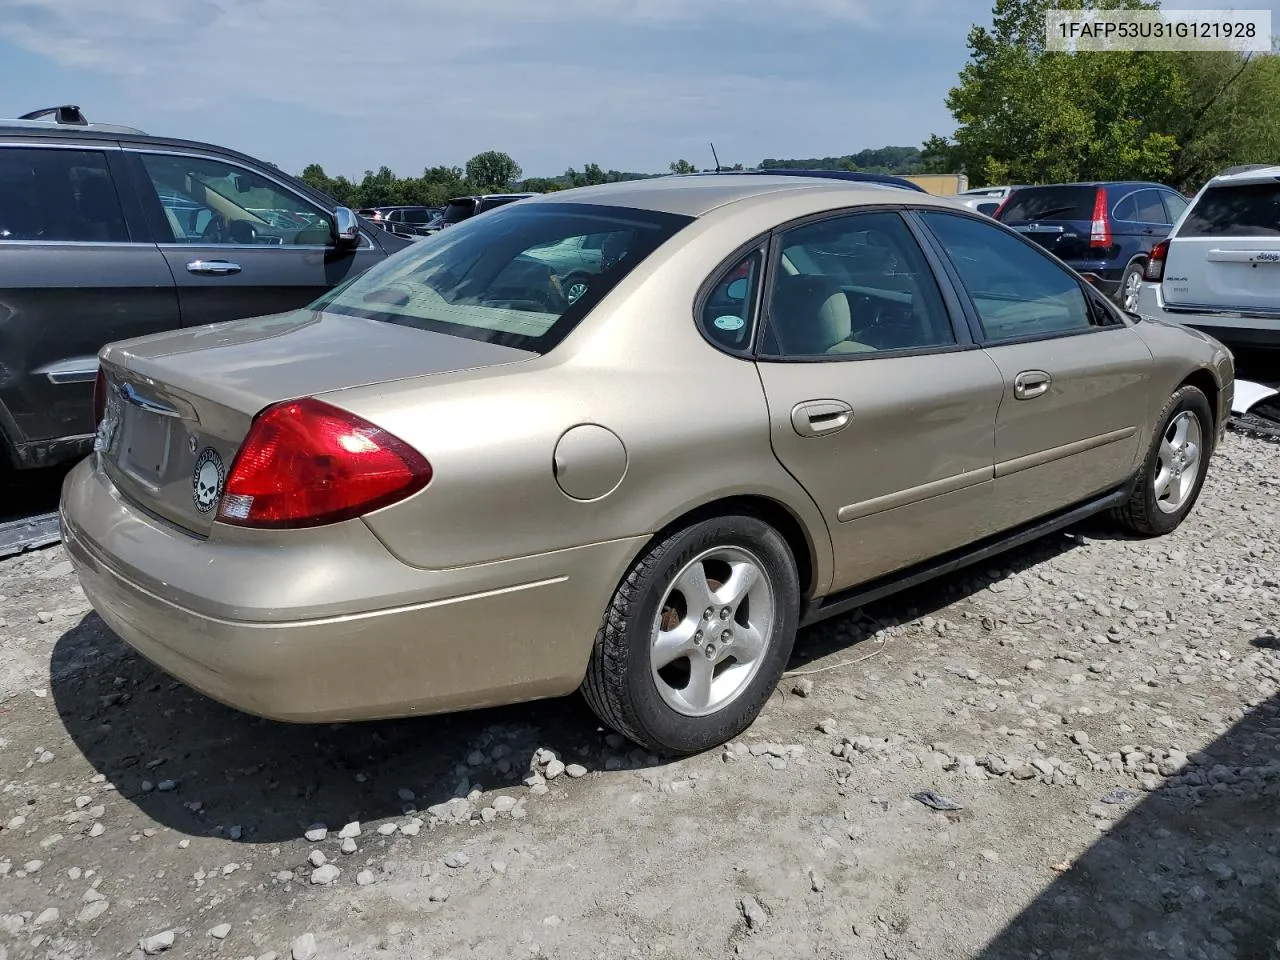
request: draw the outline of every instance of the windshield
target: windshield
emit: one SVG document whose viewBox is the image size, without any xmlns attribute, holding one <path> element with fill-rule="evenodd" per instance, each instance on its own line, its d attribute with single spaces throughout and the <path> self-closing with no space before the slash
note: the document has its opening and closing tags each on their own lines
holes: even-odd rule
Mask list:
<svg viewBox="0 0 1280 960">
<path fill-rule="evenodd" d="M 513 204 L 429 236 L 328 293 L 313 304 L 312 309 L 373 319 L 545 353 L 563 338 L 622 278 L 693 218 L 625 208 L 549 203 Z"/>
<path fill-rule="evenodd" d="M 998 219 L 1006 223 L 1047 219 L 1060 220 L 1091 220 L 1096 200 L 1096 187 L 1068 185 L 1024 188 L 1013 192 Z"/>
</svg>

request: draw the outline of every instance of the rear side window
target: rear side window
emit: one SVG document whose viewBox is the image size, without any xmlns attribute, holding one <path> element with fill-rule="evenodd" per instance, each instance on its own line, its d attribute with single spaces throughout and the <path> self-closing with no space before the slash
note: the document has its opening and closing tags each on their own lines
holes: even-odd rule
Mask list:
<svg viewBox="0 0 1280 960">
<path fill-rule="evenodd" d="M 1114 218 L 1122 221 L 1146 223 L 1170 223 L 1159 191 L 1152 189 L 1142 189 L 1126 195 L 1115 207 L 1113 213 Z"/>
<path fill-rule="evenodd" d="M 746 255 L 716 277 L 700 304 L 699 319 L 704 335 L 714 343 L 730 352 L 741 352 L 749 348 L 754 330 L 755 306 L 764 260 L 761 251 L 756 250 Z"/>
<path fill-rule="evenodd" d="M 1096 188 L 1089 186 L 1068 186 L 1025 187 L 1013 193 L 998 219 L 1007 223 L 1040 220 L 1091 220 L 1095 206 Z"/>
<path fill-rule="evenodd" d="M 0 148 L 0 241 L 109 242 L 126 242 L 130 239 L 114 183 L 110 175 L 105 155 L 96 151 L 18 148 Z"/>
<path fill-rule="evenodd" d="M 1179 237 L 1240 236 L 1280 236 L 1280 182 L 1211 187 L 1194 204 L 1178 232 Z"/>
<path fill-rule="evenodd" d="M 539 203 L 526 205 L 512 204 L 481 217 L 471 218 L 416 243 L 321 297 L 311 308 L 420 328 L 542 353 L 554 347 L 626 275 L 693 218 L 642 210 L 580 204 Z M 586 237 L 605 234 L 599 256 L 589 260 L 565 255 Z"/>
</svg>

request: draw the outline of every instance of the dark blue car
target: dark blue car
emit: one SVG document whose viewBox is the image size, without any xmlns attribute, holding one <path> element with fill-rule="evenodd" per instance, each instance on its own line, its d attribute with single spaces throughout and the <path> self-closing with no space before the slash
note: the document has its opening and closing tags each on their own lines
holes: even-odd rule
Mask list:
<svg viewBox="0 0 1280 960">
<path fill-rule="evenodd" d="M 1169 231 L 1190 201 L 1168 186 L 1146 182 L 1091 182 L 1020 187 L 1011 194 L 993 216 L 1059 257 L 1125 309 L 1134 308 L 1144 268 L 1153 246 L 1168 235 Z"/>
</svg>

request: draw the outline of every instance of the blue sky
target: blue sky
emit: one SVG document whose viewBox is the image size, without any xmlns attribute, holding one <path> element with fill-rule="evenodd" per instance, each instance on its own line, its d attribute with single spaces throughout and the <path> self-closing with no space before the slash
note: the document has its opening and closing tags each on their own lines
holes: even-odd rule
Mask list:
<svg viewBox="0 0 1280 960">
<path fill-rule="evenodd" d="M 971 23 L 989 21 L 991 0 L 553 0 L 548 4 L 495 0 L 242 0 L 0 0 L 0 116 L 61 103 L 78 103 L 91 119 L 129 124 L 150 132 L 222 143 L 296 171 L 311 160 L 352 177 L 384 163 L 403 175 L 437 163 L 462 165 L 473 153 L 492 148 L 510 152 L 529 175 L 550 175 L 594 160 L 606 168 L 657 171 L 679 156 L 709 166 L 708 140 L 715 140 L 722 162 L 754 164 L 763 158 L 839 155 L 889 144 L 918 145 L 928 134 L 954 128 L 942 102 L 966 57 L 965 38 Z M 1280 0 L 1243 0 L 1236 7 L 1271 10 L 1280 29 Z M 1165 6 L 1202 9 L 1210 0 L 1174 0 Z"/>
</svg>

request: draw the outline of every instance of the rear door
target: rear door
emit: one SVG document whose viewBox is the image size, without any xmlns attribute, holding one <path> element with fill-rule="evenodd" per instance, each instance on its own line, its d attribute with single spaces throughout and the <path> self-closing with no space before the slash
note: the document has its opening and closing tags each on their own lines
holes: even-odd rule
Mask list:
<svg viewBox="0 0 1280 960">
<path fill-rule="evenodd" d="M 174 283 L 164 259 L 151 239 L 126 178 L 121 178 L 117 145 L 96 141 L 60 142 L 0 142 L 0 430 L 15 449 L 27 445 L 26 458 L 61 457 L 47 442 L 75 438 L 86 441 L 92 433 L 92 386 L 97 370 L 97 353 L 106 343 L 178 327 L 179 315 Z"/>
<path fill-rule="evenodd" d="M 177 285 L 183 326 L 191 326 L 288 311 L 307 305 L 330 288 L 380 261 L 384 254 L 371 238 L 363 235 L 358 249 L 336 249 L 332 237 L 331 214 L 266 172 L 225 158 L 192 152 L 136 150 L 125 153 L 161 241 L 160 247 Z"/>
<path fill-rule="evenodd" d="M 952 289 L 938 285 L 931 263 L 900 213 L 892 211 L 850 213 L 808 222 L 777 234 L 758 368 L 768 402 L 772 443 L 777 458 L 813 497 L 827 519 L 835 554 L 833 589 L 842 589 L 914 564 L 989 534 L 999 526 L 1001 516 L 992 499 L 993 429 L 1003 387 L 998 369 L 970 339 Z M 709 336 L 732 349 L 744 325 L 711 296 L 703 322 Z M 746 271 L 730 268 L 725 295 L 752 273 L 748 260 Z"/>
<path fill-rule="evenodd" d="M 995 492 L 1005 526 L 1013 526 L 1054 512 L 1120 485 L 1132 475 L 1144 438 L 1141 426 L 1148 421 L 1149 383 L 1152 356 L 1139 336 L 1107 302 L 1066 268 L 993 223 L 966 215 L 931 211 L 920 214 L 952 265 L 958 282 L 968 293 L 973 319 L 988 356 L 998 366 L 1004 386 L 995 431 Z"/>
<path fill-rule="evenodd" d="M 1097 187 L 1089 185 L 1064 184 L 1021 188 L 1014 192 L 999 215 L 998 219 L 1048 251 L 1065 260 L 1083 260 L 1092 256 L 1089 248 L 1092 222 L 1097 196 Z"/>
<path fill-rule="evenodd" d="M 1172 223 L 1162 197 L 1162 191 L 1152 187 L 1144 187 L 1128 191 L 1112 208 L 1112 229 L 1115 242 L 1120 246 L 1126 262 L 1140 253 L 1149 253 L 1155 243 L 1167 236 Z"/>
<path fill-rule="evenodd" d="M 1264 179 L 1208 186 L 1191 207 L 1169 246 L 1162 284 L 1164 301 L 1171 306 L 1280 314 L 1280 180 L 1273 176 Z"/>
</svg>

